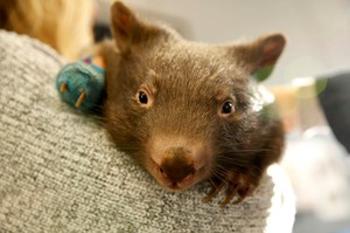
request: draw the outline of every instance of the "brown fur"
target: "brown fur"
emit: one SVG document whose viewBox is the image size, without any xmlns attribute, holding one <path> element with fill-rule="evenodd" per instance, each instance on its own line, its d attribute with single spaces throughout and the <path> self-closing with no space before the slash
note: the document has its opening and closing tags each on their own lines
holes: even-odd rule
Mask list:
<svg viewBox="0 0 350 233">
<path fill-rule="evenodd" d="M 187 41 L 166 26 L 152 24 L 142 21 L 120 2 L 116 2 L 112 7 L 112 25 L 116 44 L 108 42 L 101 47 L 101 52 L 105 57 L 107 64 L 107 84 L 104 111 L 107 128 L 117 146 L 132 155 L 165 187 L 172 190 L 181 190 L 205 179 L 210 179 L 214 187 L 210 195 L 215 195 L 223 185 L 227 184 L 227 195 L 224 204 L 228 203 L 235 193 L 242 199 L 252 192 L 259 182 L 268 165 L 279 160 L 283 146 L 283 132 L 280 121 L 275 113 L 273 105 L 265 106 L 261 112 L 252 111 L 251 94 L 249 76 L 258 69 L 275 63 L 282 51 L 285 42 L 283 36 L 276 34 L 264 37 L 252 43 L 224 45 L 212 45 Z M 144 87 L 149 91 L 149 96 L 153 103 L 147 108 L 141 106 L 137 99 L 138 90 Z M 222 104 L 228 99 L 233 103 L 235 111 L 227 116 L 221 114 Z"/>
</svg>

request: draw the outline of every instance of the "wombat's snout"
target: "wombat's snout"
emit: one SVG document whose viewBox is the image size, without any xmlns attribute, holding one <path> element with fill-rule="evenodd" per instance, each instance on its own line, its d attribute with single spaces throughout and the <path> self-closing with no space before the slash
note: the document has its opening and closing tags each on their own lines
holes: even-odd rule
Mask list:
<svg viewBox="0 0 350 233">
<path fill-rule="evenodd" d="M 186 138 L 182 137 L 157 136 L 150 140 L 148 152 L 149 156 L 145 163 L 147 169 L 160 184 L 167 189 L 173 191 L 180 191 L 188 188 L 200 181 L 206 178 L 210 175 L 213 153 L 208 145 L 210 143 L 204 143 Z"/>
<path fill-rule="evenodd" d="M 172 148 L 169 148 L 165 153 L 164 159 L 159 166 L 159 170 L 164 179 L 167 179 L 170 183 L 170 187 L 175 188 L 183 181 L 188 180 L 196 173 L 195 165 L 193 159 L 191 155 L 191 151 L 186 150 L 182 147 L 176 147 Z"/>
</svg>

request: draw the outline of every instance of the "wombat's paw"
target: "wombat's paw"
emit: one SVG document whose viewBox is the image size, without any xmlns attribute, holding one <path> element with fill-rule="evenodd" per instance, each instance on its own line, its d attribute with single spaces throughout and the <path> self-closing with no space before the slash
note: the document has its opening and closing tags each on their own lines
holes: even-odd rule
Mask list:
<svg viewBox="0 0 350 233">
<path fill-rule="evenodd" d="M 224 188 L 226 188 L 226 192 L 224 201 L 220 205 L 224 207 L 231 202 L 234 197 L 237 199 L 232 203 L 236 204 L 240 203 L 248 196 L 254 191 L 257 186 L 258 182 L 248 175 L 240 173 L 230 172 L 224 177 L 214 177 L 210 179 L 211 185 L 212 187 L 210 191 L 207 195 L 203 200 L 203 202 L 207 203 L 211 201 L 213 197 L 214 197 Z"/>
</svg>

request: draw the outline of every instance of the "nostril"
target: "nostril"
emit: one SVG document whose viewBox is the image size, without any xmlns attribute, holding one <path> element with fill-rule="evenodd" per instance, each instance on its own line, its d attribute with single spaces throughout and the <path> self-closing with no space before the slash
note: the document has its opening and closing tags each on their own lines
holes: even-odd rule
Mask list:
<svg viewBox="0 0 350 233">
<path fill-rule="evenodd" d="M 192 169 L 192 172 L 191 170 L 190 175 L 195 175 L 196 171 L 196 169 Z"/>
<path fill-rule="evenodd" d="M 196 170 L 193 166 L 190 172 L 190 175 L 194 175 L 197 171 L 197 168 Z"/>
<path fill-rule="evenodd" d="M 160 166 L 159 171 L 163 177 L 164 178 L 168 178 L 168 176 L 164 169 L 161 167 Z"/>
</svg>

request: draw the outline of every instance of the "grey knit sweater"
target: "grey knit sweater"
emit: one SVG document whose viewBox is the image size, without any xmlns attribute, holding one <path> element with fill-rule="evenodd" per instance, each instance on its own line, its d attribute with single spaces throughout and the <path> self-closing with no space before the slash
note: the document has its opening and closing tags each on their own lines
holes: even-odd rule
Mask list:
<svg viewBox="0 0 350 233">
<path fill-rule="evenodd" d="M 294 198 L 288 182 L 278 165 L 272 167 L 255 194 L 240 205 L 231 205 L 222 210 L 217 204 L 223 199 L 222 195 L 210 204 L 202 204 L 201 199 L 208 188 L 206 183 L 201 184 L 188 191 L 181 193 L 169 193 L 162 190 L 156 182 L 127 155 L 119 152 L 109 140 L 102 126 L 93 118 L 79 114 L 60 101 L 54 88 L 54 77 L 64 62 L 52 49 L 32 39 L 0 30 L 0 232 L 184 232 L 291 232 L 294 216 Z"/>
</svg>

